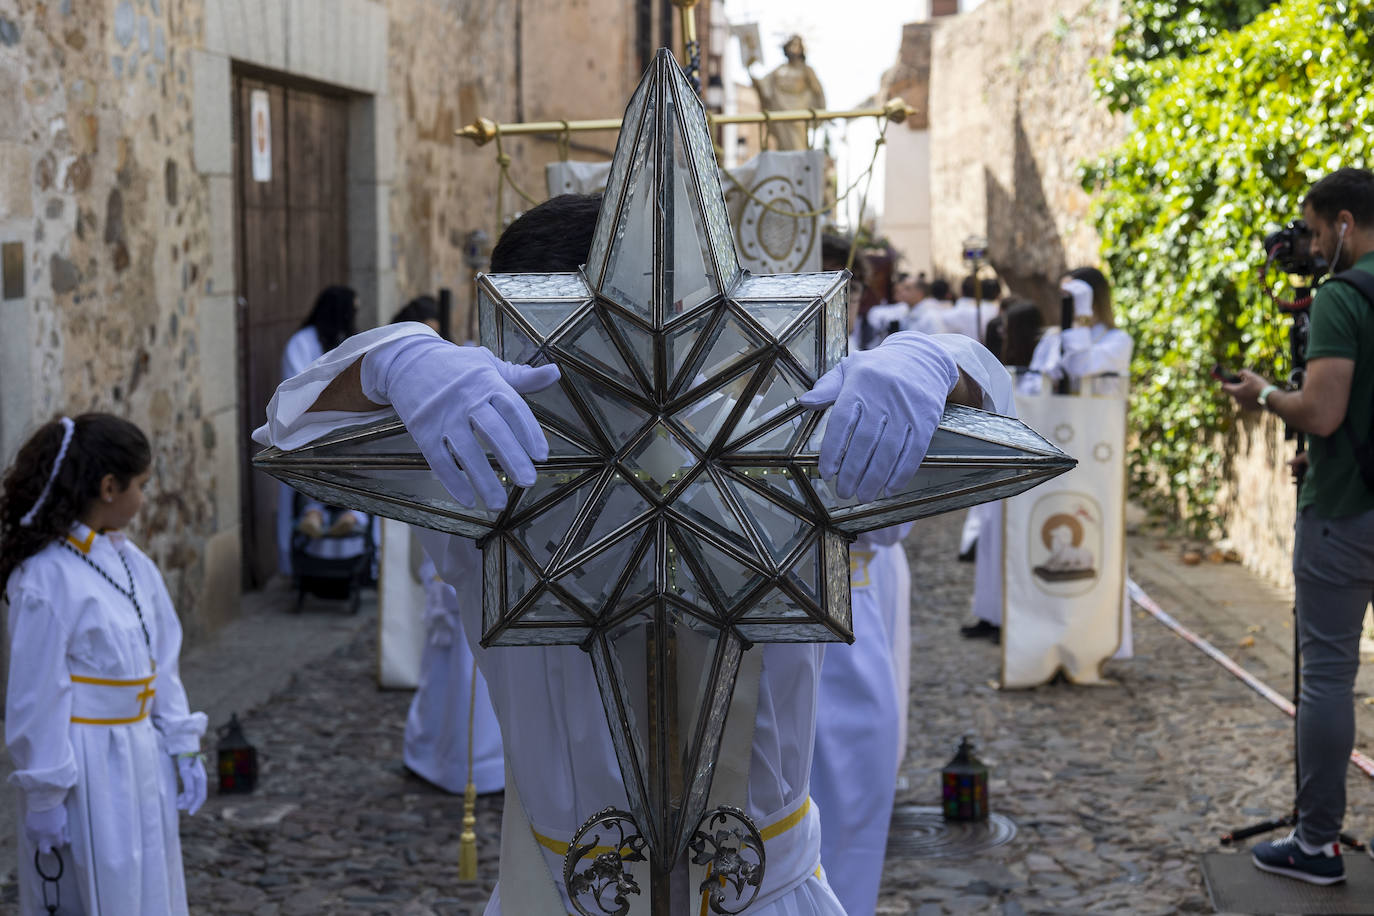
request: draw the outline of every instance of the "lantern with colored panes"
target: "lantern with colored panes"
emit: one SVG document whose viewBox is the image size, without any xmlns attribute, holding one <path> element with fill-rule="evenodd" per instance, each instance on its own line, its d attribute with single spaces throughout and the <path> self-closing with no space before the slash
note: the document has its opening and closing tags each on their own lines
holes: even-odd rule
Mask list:
<svg viewBox="0 0 1374 916">
<path fill-rule="evenodd" d="M 942 770 L 942 805 L 944 819 L 952 821 L 970 821 L 985 820 L 989 815 L 988 796 L 988 768 L 976 757 L 972 743 L 966 736 L 962 741 L 954 758 Z"/>
<path fill-rule="evenodd" d="M 235 713 L 229 723 L 218 730 L 219 740 L 217 747 L 217 755 L 219 779 L 219 792 L 223 794 L 248 793 L 254 790 L 258 776 L 256 750 L 246 739 Z"/>
</svg>

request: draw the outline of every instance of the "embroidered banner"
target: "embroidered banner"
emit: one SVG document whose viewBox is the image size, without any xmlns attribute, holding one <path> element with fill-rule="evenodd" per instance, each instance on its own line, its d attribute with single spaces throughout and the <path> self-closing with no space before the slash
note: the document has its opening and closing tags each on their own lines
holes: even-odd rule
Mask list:
<svg viewBox="0 0 1374 916">
<path fill-rule="evenodd" d="M 1021 420 L 1080 461 L 1075 469 L 1004 503 L 1003 530 L 1004 619 L 1002 635 L 1004 687 L 1031 687 L 1048 681 L 1060 669 L 1074 683 L 1100 682 L 1102 664 L 1117 652 L 1126 637 L 1123 609 L 1126 576 L 1124 524 L 1125 481 L 1124 462 L 1126 403 L 1124 396 L 1016 395 L 1016 409 Z"/>
</svg>

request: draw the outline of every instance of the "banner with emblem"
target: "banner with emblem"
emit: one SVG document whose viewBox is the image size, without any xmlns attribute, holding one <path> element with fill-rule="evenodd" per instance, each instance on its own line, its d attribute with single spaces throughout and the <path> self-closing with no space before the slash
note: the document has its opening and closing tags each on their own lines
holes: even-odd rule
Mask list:
<svg viewBox="0 0 1374 916">
<path fill-rule="evenodd" d="M 1005 501 L 1003 519 L 1003 568 L 1004 598 L 1002 687 L 1029 687 L 1048 682 L 1060 669 L 1069 680 L 1079 684 L 1100 682 L 1102 665 L 1123 647 L 1128 621 L 1122 618 L 1125 587 L 1125 461 L 1126 398 L 1121 392 L 1110 395 L 1016 395 L 1016 409 L 1021 420 L 1078 460 L 1078 467 L 1028 492 Z"/>
<path fill-rule="evenodd" d="M 820 271 L 820 238 L 824 214 L 815 212 L 823 205 L 825 157 L 821 150 L 765 151 L 732 170 L 721 169 L 721 183 L 742 266 L 757 275 Z M 610 162 L 557 161 L 545 166 L 548 195 L 600 193 L 604 189 L 610 169 Z"/>
<path fill-rule="evenodd" d="M 381 543 L 379 555 L 378 608 L 378 685 L 388 689 L 413 689 L 418 686 L 421 661 L 425 643 L 425 617 L 426 595 L 419 571 L 424 558 L 423 552 L 409 525 L 393 519 L 378 517 L 381 527 Z"/>
</svg>

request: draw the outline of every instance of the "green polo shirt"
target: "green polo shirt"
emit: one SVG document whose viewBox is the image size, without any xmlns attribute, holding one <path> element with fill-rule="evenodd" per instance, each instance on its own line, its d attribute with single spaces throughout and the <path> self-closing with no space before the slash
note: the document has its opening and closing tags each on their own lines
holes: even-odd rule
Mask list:
<svg viewBox="0 0 1374 916">
<path fill-rule="evenodd" d="M 1374 415 L 1374 306 L 1349 284 L 1328 282 L 1317 289 L 1311 309 L 1310 335 L 1307 356 L 1309 360 L 1334 357 L 1354 360 L 1355 366 L 1345 424 L 1328 437 L 1310 435 L 1308 449 L 1310 466 L 1299 496 L 1299 510 L 1311 506 L 1316 515 L 1325 518 L 1339 518 L 1374 510 L 1374 491 L 1367 487 L 1359 472 L 1347 431 L 1350 426 L 1358 440 L 1363 441 L 1371 435 L 1371 419 Z M 1362 256 L 1353 266 L 1374 275 L 1374 251 Z"/>
</svg>

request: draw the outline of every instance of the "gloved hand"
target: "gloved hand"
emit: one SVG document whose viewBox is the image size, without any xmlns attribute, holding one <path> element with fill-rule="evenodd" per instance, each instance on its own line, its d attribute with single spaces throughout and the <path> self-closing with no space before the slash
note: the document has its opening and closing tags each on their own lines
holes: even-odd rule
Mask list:
<svg viewBox="0 0 1374 916">
<path fill-rule="evenodd" d="M 1085 281 L 1075 278 L 1066 278 L 1061 283 L 1061 289 L 1072 296 L 1075 318 L 1091 317 L 1093 313 L 1093 291 L 1091 286 Z"/>
<path fill-rule="evenodd" d="M 25 818 L 25 835 L 40 853 L 49 854 L 53 849 L 70 843 L 66 808 L 63 803 L 52 808 L 39 811 L 27 810 Z"/>
<path fill-rule="evenodd" d="M 805 406 L 817 409 L 833 404 L 821 446 L 819 468 L 822 477 L 836 477 L 836 493 L 845 499 L 856 495 L 862 501 L 872 501 L 884 491 L 898 491 L 910 481 L 923 459 L 944 408 L 946 397 L 959 381 L 959 370 L 951 358 L 931 337 L 915 332 L 898 332 L 874 349 L 852 353 L 819 379 L 813 389 L 798 400 Z"/>
<path fill-rule="evenodd" d="M 199 755 L 192 754 L 176 755 L 176 765 L 182 788 L 176 799 L 177 808 L 191 815 L 196 814 L 206 800 L 207 792 L 207 778 L 203 761 Z"/>
<path fill-rule="evenodd" d="M 472 507 L 478 494 L 487 507 L 498 511 L 506 508 L 507 496 L 484 451 L 483 442 L 491 449 L 500 465 L 520 487 L 532 486 L 536 478 L 533 462 L 547 459 L 548 445 L 540 426 L 520 394 L 537 392 L 558 381 L 559 369 L 551 364 L 535 368 L 503 362 L 485 348 L 458 346 L 428 334 L 399 338 L 366 353 L 361 365 L 362 392 L 372 401 L 392 405 L 450 495 L 463 506 Z"/>
</svg>

